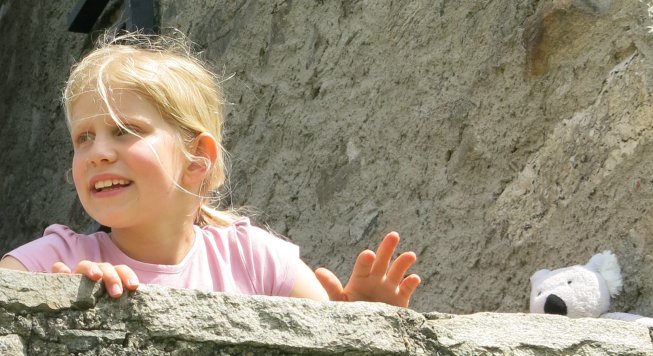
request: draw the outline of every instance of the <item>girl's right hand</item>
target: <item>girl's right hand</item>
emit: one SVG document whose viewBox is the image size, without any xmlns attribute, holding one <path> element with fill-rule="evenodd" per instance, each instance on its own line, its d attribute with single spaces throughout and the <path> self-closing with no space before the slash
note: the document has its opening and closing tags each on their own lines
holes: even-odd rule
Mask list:
<svg viewBox="0 0 653 356">
<path fill-rule="evenodd" d="M 108 263 L 98 263 L 85 260 L 80 262 L 73 271 L 68 266 L 62 262 L 56 262 L 52 267 L 52 273 L 82 274 L 93 281 L 103 280 L 106 289 L 109 295 L 114 298 L 118 298 L 122 296 L 124 288 L 130 291 L 134 291 L 138 288 L 139 284 L 138 278 L 131 268 L 125 265 L 120 265 L 114 266 Z"/>
<path fill-rule="evenodd" d="M 315 271 L 315 275 L 329 295 L 331 301 L 358 301 L 381 302 L 392 305 L 407 308 L 414 292 L 421 282 L 420 278 L 417 274 L 406 275 L 407 271 L 416 261 L 416 256 L 414 252 L 405 252 L 399 255 L 396 259 L 392 260 L 400 239 L 398 233 L 390 232 L 385 237 L 375 252 L 368 250 L 361 252 L 356 260 L 350 279 L 344 289 L 340 281 L 334 273 L 325 268 L 319 268 Z"/>
</svg>

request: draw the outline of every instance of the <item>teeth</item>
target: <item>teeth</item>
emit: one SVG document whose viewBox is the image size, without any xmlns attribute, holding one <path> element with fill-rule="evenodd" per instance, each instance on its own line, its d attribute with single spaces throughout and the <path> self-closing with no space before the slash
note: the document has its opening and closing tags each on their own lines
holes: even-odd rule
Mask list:
<svg viewBox="0 0 653 356">
<path fill-rule="evenodd" d="M 105 180 L 99 181 L 95 183 L 94 187 L 98 190 L 116 185 L 125 185 L 130 184 L 128 180 L 119 179 L 115 179 L 111 180 L 112 179 L 109 179 Z"/>
</svg>

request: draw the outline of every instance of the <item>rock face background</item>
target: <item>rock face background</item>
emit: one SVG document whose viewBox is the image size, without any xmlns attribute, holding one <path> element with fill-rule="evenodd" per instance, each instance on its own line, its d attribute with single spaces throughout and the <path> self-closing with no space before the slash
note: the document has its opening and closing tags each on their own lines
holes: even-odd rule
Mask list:
<svg viewBox="0 0 653 356">
<path fill-rule="evenodd" d="M 585 263 L 594 253 L 609 249 L 619 255 L 624 275 L 625 288 L 612 309 L 653 316 L 653 103 L 653 36 L 646 27 L 653 24 L 645 3 L 635 0 L 411 1 L 180 1 L 157 0 L 157 19 L 163 27 L 177 27 L 194 39 L 226 79 L 223 84 L 229 101 L 226 148 L 232 155 L 230 190 L 233 206 L 254 206 L 260 213 L 257 220 L 300 245 L 307 263 L 327 266 L 346 278 L 358 251 L 375 246 L 385 232 L 396 229 L 403 237 L 402 247 L 416 251 L 420 259 L 415 271 L 424 279 L 412 305 L 416 310 L 461 313 L 481 311 L 527 311 L 530 275 L 536 270 Z M 35 3 L 0 0 L 0 157 L 1 246 L 5 250 L 38 236 L 49 223 L 67 223 L 82 231 L 94 228 L 75 199 L 74 187 L 64 179 L 71 153 L 58 95 L 72 63 L 90 48 L 90 36 L 66 33 L 66 17 L 76 0 Z M 120 11 L 120 2 L 111 2 L 113 11 Z"/>
</svg>

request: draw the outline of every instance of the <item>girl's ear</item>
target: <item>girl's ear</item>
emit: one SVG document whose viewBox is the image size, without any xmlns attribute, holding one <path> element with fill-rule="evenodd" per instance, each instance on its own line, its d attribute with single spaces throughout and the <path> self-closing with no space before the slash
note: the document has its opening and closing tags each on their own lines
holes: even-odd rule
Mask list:
<svg viewBox="0 0 653 356">
<path fill-rule="evenodd" d="M 192 185 L 202 182 L 209 171 L 216 162 L 218 155 L 218 145 L 216 139 L 209 132 L 204 132 L 197 135 L 193 141 L 189 150 L 191 154 L 198 158 L 188 163 L 184 173 L 185 184 Z"/>
</svg>

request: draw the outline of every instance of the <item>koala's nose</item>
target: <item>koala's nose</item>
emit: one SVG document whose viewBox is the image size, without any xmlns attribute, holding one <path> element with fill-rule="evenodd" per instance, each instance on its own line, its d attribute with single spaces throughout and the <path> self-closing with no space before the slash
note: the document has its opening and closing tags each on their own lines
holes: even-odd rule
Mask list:
<svg viewBox="0 0 653 356">
<path fill-rule="evenodd" d="M 565 302 L 559 297 L 554 294 L 550 294 L 546 299 L 544 306 L 544 313 L 548 314 L 567 315 L 567 308 Z"/>
</svg>

